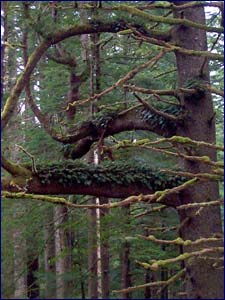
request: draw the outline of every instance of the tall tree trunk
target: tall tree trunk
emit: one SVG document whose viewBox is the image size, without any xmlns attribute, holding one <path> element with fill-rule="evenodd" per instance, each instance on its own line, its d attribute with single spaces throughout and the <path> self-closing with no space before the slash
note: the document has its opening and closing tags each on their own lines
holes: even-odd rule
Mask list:
<svg viewBox="0 0 225 300">
<path fill-rule="evenodd" d="M 107 217 L 109 210 L 107 209 L 101 209 L 100 214 L 100 222 L 101 242 L 101 246 L 100 244 L 101 250 L 101 272 L 102 292 L 102 298 L 105 299 L 109 299 L 110 293 L 110 279 L 109 260 L 109 245 L 108 238 L 109 240 L 108 233 L 109 229 L 108 226 L 104 226 L 104 218 Z M 100 199 L 100 204 L 108 203 L 110 199 L 102 197 Z"/>
<path fill-rule="evenodd" d="M 183 96 L 182 103 L 188 115 L 183 126 L 179 126 L 177 130 L 177 135 L 185 136 L 195 140 L 199 140 L 211 143 L 215 143 L 215 124 L 213 106 L 210 92 L 205 91 L 204 93 L 200 93 L 196 96 L 188 97 Z M 213 266 L 215 261 L 208 259 L 195 258 L 184 263 L 187 270 L 185 278 L 187 298 L 202 299 L 222 299 L 224 294 L 223 291 L 223 270 Z M 195 240 L 199 238 L 207 238 L 222 233 L 221 219 L 219 207 L 212 206 L 203 208 L 200 213 L 196 214 L 196 209 L 183 210 L 179 212 L 181 222 L 188 220 L 181 229 L 181 235 L 184 240 Z M 200 79 L 210 82 L 209 74 L 208 63 L 203 57 L 189 56 L 180 53 L 176 53 L 179 86 L 184 86 L 188 79 Z M 206 34 L 203 30 L 182 26 L 177 26 L 175 33 L 175 37 L 181 47 L 188 49 L 207 51 L 207 46 Z M 208 182 L 199 184 L 182 192 L 180 199 L 181 203 L 195 203 L 215 200 L 219 198 L 218 188 L 218 184 L 214 182 Z M 174 17 L 180 17 L 200 23 L 205 24 L 204 7 L 195 7 L 195 9 L 186 9 L 181 12 L 177 11 Z M 194 163 L 186 160 L 181 162 L 182 166 L 186 171 L 196 173 L 200 172 L 205 173 L 210 172 L 210 168 L 207 164 Z M 216 150 L 202 147 L 197 155 L 208 155 L 212 160 L 216 161 Z M 193 246 L 184 247 L 184 252 L 198 251 L 202 246 Z M 205 248 L 222 245 L 220 243 L 206 243 Z M 180 0 L 179 5 L 185 2 Z"/>
<path fill-rule="evenodd" d="M 65 279 L 65 273 L 69 272 L 71 267 L 70 256 L 68 253 L 69 249 L 68 235 L 67 231 L 64 227 L 64 223 L 68 221 L 68 208 L 58 205 L 55 208 L 55 240 L 56 272 L 56 299 L 64 298 L 70 296 L 70 281 Z"/>
<path fill-rule="evenodd" d="M 93 274 L 97 273 L 97 290 L 98 298 L 102 298 L 109 297 L 109 264 L 108 245 L 107 241 L 102 243 L 101 236 L 101 218 L 107 211 L 101 213 L 100 209 L 96 209 L 96 213 L 91 212 L 91 217 L 96 219 L 91 221 L 92 224 L 96 223 L 96 248 L 97 254 L 92 253 L 93 259 L 97 258 L 97 263 L 92 262 L 92 270 L 93 270 L 92 279 L 93 281 Z M 90 88 L 92 97 L 96 93 L 100 93 L 101 89 L 100 84 L 101 73 L 100 56 L 100 47 L 99 43 L 100 39 L 100 34 L 92 34 L 90 37 L 91 42 L 90 61 Z M 93 19 L 98 18 L 98 13 L 95 7 L 97 7 L 99 1 L 93 1 L 92 5 L 95 5 L 91 12 L 91 16 Z M 94 160 L 94 164 L 98 164 L 101 160 L 99 153 L 99 149 L 93 152 Z M 99 204 L 106 203 L 108 199 L 102 198 L 95 198 L 95 204 Z M 97 110 L 94 102 L 91 106 L 91 114 L 96 114 Z M 93 290 L 94 294 L 97 291 Z M 95 265 L 95 270 L 93 268 Z"/>
<path fill-rule="evenodd" d="M 55 247 L 54 220 L 54 216 L 53 207 L 48 207 L 48 208 L 45 213 L 45 220 L 46 220 L 44 228 L 44 239 L 45 243 L 44 256 L 44 262 L 46 277 L 45 294 L 45 298 L 48 299 L 55 299 L 56 297 L 55 292 L 56 288 L 55 275 L 55 264 L 54 260 L 55 256 Z"/>
<path fill-rule="evenodd" d="M 35 272 L 37 272 L 39 268 L 38 257 L 32 254 L 32 252 L 27 255 L 28 256 L 27 265 L 27 295 L 29 299 L 34 299 L 38 297 L 39 295 L 39 286 L 37 282 L 37 278 L 35 274 Z"/>
<path fill-rule="evenodd" d="M 96 210 L 92 209 L 91 211 L 90 209 L 90 220 L 88 232 L 88 268 L 89 272 L 88 281 L 88 298 L 93 299 L 98 299 L 98 291 L 97 286 L 98 288 L 97 271 L 97 236 L 96 232 L 97 224 Z M 94 197 L 92 201 L 94 205 L 95 203 L 96 205 L 96 200 Z"/>
<path fill-rule="evenodd" d="M 13 234 L 14 246 L 14 287 L 15 285 L 14 294 L 14 298 L 17 299 L 26 299 L 27 297 L 27 291 L 26 264 L 26 243 L 25 239 L 23 235 L 23 230 L 21 226 L 17 228 Z M 14 208 L 15 212 L 14 217 L 16 219 L 20 218 L 21 215 L 23 215 L 22 205 L 19 203 L 15 204 L 14 203 Z"/>
</svg>

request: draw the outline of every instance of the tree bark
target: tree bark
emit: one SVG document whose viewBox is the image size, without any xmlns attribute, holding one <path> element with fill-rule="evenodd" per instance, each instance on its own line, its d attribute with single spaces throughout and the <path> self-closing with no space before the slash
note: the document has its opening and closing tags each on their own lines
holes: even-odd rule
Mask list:
<svg viewBox="0 0 225 300">
<path fill-rule="evenodd" d="M 188 116 L 185 121 L 184 126 L 177 127 L 177 135 L 189 137 L 192 139 L 199 140 L 211 143 L 215 143 L 215 124 L 212 98 L 210 92 L 204 91 L 204 93 L 196 95 L 196 99 L 184 96 L 181 103 L 188 112 Z M 219 299 L 223 298 L 223 270 L 213 266 L 212 260 L 208 259 L 204 260 L 197 258 L 194 260 L 185 262 L 185 266 L 187 270 L 185 282 L 186 286 L 187 298 L 192 299 Z M 216 234 L 222 234 L 220 207 L 203 208 L 200 213 L 196 213 L 195 209 L 182 210 L 179 214 L 181 222 L 187 220 L 186 224 L 180 229 L 181 237 L 185 240 L 193 240 L 205 237 L 211 237 Z M 198 78 L 210 82 L 208 64 L 203 57 L 186 56 L 186 54 L 176 53 L 176 57 L 178 70 L 178 81 L 180 87 L 185 85 L 189 79 Z M 201 50 L 207 50 L 207 43 L 205 31 L 183 26 L 178 26 L 174 33 L 174 37 L 181 47 L 188 49 Z M 181 204 L 190 203 L 195 203 L 205 201 L 212 201 L 219 198 L 218 188 L 218 184 L 214 182 L 208 182 L 199 184 L 182 192 L 180 198 Z M 181 12 L 176 12 L 174 17 L 179 17 L 205 24 L 204 8 L 200 7 L 193 9 L 186 9 Z M 210 172 L 210 167 L 204 164 L 194 163 L 186 160 L 181 162 L 182 167 L 187 171 L 195 173 L 200 172 Z M 198 155 L 208 155 L 212 160 L 216 161 L 216 150 L 207 148 L 202 148 L 198 151 Z M 184 252 L 196 251 L 200 248 L 193 245 L 189 247 L 184 247 Z M 214 246 L 218 245 L 208 243 L 206 247 Z M 185 1 L 180 1 L 179 4 L 185 3 Z"/>
</svg>

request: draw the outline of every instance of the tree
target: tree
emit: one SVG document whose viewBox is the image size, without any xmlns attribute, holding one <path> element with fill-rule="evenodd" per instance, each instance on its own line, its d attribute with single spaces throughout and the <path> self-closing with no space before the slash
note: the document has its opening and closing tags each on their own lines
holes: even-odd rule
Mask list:
<svg viewBox="0 0 225 300">
<path fill-rule="evenodd" d="M 218 34 L 216 42 L 220 41 L 223 28 L 220 24 L 210 25 L 205 22 L 204 6 L 217 7 L 223 16 L 223 1 L 213 3 L 182 1 L 145 3 L 141 1 L 121 3 L 110 2 L 86 3 L 60 2 L 54 1 L 49 4 L 40 2 L 28 4 L 24 14 L 24 22 L 19 13 L 17 17 L 21 28 L 28 26 L 35 35 L 28 37 L 28 45 L 29 59 L 4 103 L 2 114 L 2 129 L 7 130 L 25 90 L 28 105 L 36 119 L 28 124 L 47 134 L 62 147 L 54 146 L 53 158 L 63 156 L 59 162 L 56 160 L 46 164 L 40 151 L 33 149 L 24 143 L 25 163 L 15 164 L 12 153 L 7 159 L 3 151 L 2 168 L 10 174 L 2 178 L 3 198 L 22 199 L 36 199 L 75 208 L 102 209 L 143 205 L 147 207 L 155 203 L 160 203 L 177 211 L 180 220 L 179 229 L 179 238 L 175 240 L 167 240 L 144 234 L 141 238 L 161 245 L 161 251 L 166 252 L 165 244 L 181 245 L 181 254 L 174 258 L 153 261 L 148 263 L 139 260 L 139 266 L 151 271 L 161 270 L 162 281 L 151 282 L 141 286 L 130 287 L 126 285 L 121 292 L 125 295 L 140 288 L 146 288 L 146 294 L 150 293 L 147 287 L 162 286 L 161 295 L 167 295 L 167 285 L 185 274 L 185 284 L 183 294 L 185 298 L 220 299 L 223 295 L 223 273 L 221 268 L 222 230 L 220 207 L 219 183 L 222 173 L 222 163 L 217 161 L 217 152 L 223 149 L 216 145 L 215 115 L 213 106 L 212 93 L 220 96 L 224 93 L 210 84 L 209 62 L 222 61 L 223 55 L 207 50 L 207 32 Z M 125 160 L 134 147 L 158 153 L 175 157 L 175 168 L 157 170 L 146 164 L 130 162 L 123 163 L 117 158 L 123 153 Z M 97 76 L 98 70 L 89 67 L 83 58 L 87 35 L 91 35 L 90 43 L 101 51 L 101 73 L 106 75 Z M 72 203 L 62 196 L 71 194 L 114 198 L 112 202 L 100 204 L 83 204 Z M 86 155 L 95 148 L 108 159 L 97 166 L 85 164 Z M 174 67 L 167 75 L 171 79 L 166 89 L 161 78 L 166 72 L 153 77 L 151 72 L 166 65 Z M 169 279 L 165 278 L 166 266 L 177 261 L 183 261 L 183 269 Z M 125 55 L 125 59 L 118 60 L 122 67 L 113 71 L 113 60 L 110 64 L 112 46 L 118 55 Z M 102 83 L 96 82 L 96 90 L 89 92 L 87 78 L 94 75 Z M 126 140 L 127 132 L 137 132 L 137 136 L 141 138 L 141 132 L 148 134 L 146 138 L 135 140 Z M 85 10 L 93 17 L 82 24 L 80 18 Z M 86 118 L 90 103 L 95 113 L 91 118 Z M 123 258 L 124 269 L 128 261 L 130 265 L 130 256 Z M 19 48 L 18 61 L 22 56 L 21 45 L 12 45 Z M 130 243 L 127 239 L 124 243 L 130 255 Z M 97 69 L 99 61 L 92 53 L 91 64 L 95 58 Z M 133 60 L 138 50 L 142 59 Z M 67 90 L 65 76 L 69 74 L 69 86 Z M 40 63 L 41 57 L 46 56 L 45 64 Z M 55 75 L 58 83 L 50 82 Z M 44 74 L 44 80 L 40 80 L 40 74 Z M 20 7 L 23 2 L 14 4 Z M 130 49 L 128 43 L 134 43 Z M 118 201 L 115 198 L 127 198 Z M 82 36 L 81 41 L 75 38 Z M 60 81 L 63 87 L 58 88 Z M 144 98 L 147 93 L 150 97 Z M 144 275 L 149 278 L 148 272 Z"/>
</svg>

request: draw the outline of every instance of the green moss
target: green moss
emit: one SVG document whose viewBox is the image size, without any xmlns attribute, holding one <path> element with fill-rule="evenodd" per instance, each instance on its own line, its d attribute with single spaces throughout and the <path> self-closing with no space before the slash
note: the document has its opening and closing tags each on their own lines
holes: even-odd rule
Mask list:
<svg viewBox="0 0 225 300">
<path fill-rule="evenodd" d="M 62 162 L 64 163 L 51 165 L 40 168 L 37 165 L 38 176 L 42 184 L 49 184 L 52 182 L 57 182 L 61 185 L 66 186 L 70 186 L 74 184 L 83 184 L 90 187 L 93 183 L 102 184 L 109 183 L 116 186 L 120 185 L 123 186 L 127 186 L 131 184 L 138 184 L 147 187 L 153 191 L 162 190 L 176 186 L 184 182 L 186 178 L 178 176 L 170 175 L 163 173 L 158 170 L 141 165 L 137 165 L 126 163 L 106 163 L 97 166 L 93 165 L 87 165 L 82 163 Z"/>
</svg>

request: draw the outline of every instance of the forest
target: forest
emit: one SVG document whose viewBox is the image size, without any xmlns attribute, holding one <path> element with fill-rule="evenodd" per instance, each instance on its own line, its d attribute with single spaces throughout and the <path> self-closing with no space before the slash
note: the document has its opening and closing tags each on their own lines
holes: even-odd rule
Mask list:
<svg viewBox="0 0 225 300">
<path fill-rule="evenodd" d="M 223 188 L 224 80 L 223 65 L 224 1 L 1 1 L 1 124 L 2 134 L 1 171 L 1 299 L 224 299 Z"/>
</svg>

